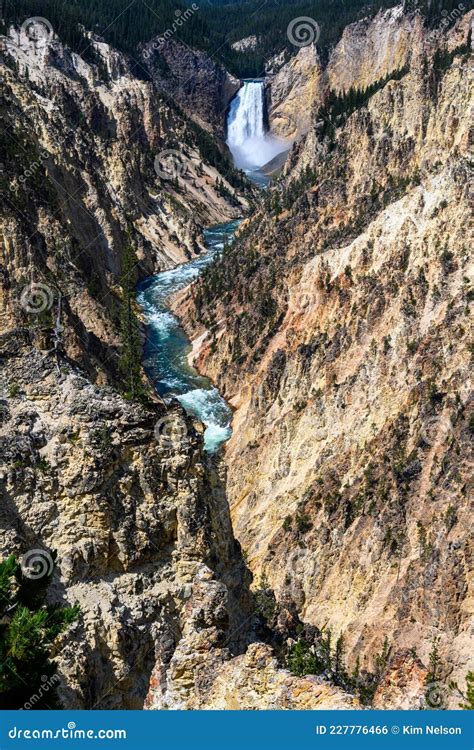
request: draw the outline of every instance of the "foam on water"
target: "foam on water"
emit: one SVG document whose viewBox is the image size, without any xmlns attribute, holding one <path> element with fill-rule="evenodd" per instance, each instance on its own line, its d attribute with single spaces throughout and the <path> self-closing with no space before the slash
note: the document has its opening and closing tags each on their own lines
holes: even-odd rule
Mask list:
<svg viewBox="0 0 474 750">
<path fill-rule="evenodd" d="M 147 334 L 144 350 L 144 366 L 158 393 L 167 400 L 173 397 L 177 398 L 188 413 L 203 422 L 205 426 L 204 441 L 207 452 L 215 452 L 231 435 L 232 412 L 229 406 L 209 380 L 198 373 L 187 361 L 191 345 L 177 318 L 170 312 L 167 303 L 169 297 L 195 279 L 223 247 L 225 242 L 232 240 L 238 221 L 217 226 L 205 232 L 207 253 L 185 264 L 146 279 L 137 288 L 137 300 L 144 313 Z"/>
<path fill-rule="evenodd" d="M 220 445 L 224 441 L 228 440 L 231 434 L 229 407 L 221 396 L 216 388 L 210 389 L 195 389 L 177 397 L 180 402 L 187 412 L 202 421 L 206 427 L 204 435 L 204 441 L 206 450 L 213 453 Z"/>
</svg>

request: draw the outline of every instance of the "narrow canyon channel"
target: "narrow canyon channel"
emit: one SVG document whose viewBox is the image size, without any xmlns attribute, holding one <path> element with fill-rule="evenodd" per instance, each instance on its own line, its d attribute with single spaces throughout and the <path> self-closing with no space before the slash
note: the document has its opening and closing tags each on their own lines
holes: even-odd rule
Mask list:
<svg viewBox="0 0 474 750">
<path fill-rule="evenodd" d="M 225 242 L 232 242 L 239 220 L 215 226 L 205 231 L 206 253 L 186 263 L 181 264 L 172 269 L 146 278 L 137 287 L 137 300 L 144 313 L 146 324 L 146 339 L 144 349 L 144 366 L 158 393 L 165 400 L 175 398 L 180 401 L 186 412 L 200 420 L 205 426 L 204 441 L 207 452 L 215 452 L 231 435 L 232 411 L 219 392 L 206 377 L 200 375 L 188 362 L 188 356 L 191 350 L 191 343 L 176 317 L 169 310 L 168 301 L 173 294 L 187 286 L 198 277 L 224 247 Z"/>
<path fill-rule="evenodd" d="M 191 261 L 147 278 L 137 286 L 137 300 L 144 313 L 146 325 L 146 340 L 144 348 L 144 366 L 158 394 L 165 400 L 175 398 L 180 401 L 187 413 L 197 418 L 205 425 L 204 441 L 207 452 L 216 452 L 231 435 L 232 410 L 208 378 L 199 374 L 188 362 L 188 356 L 191 350 L 191 343 L 176 317 L 170 311 L 168 302 L 172 295 L 195 280 L 223 248 L 225 243 L 232 242 L 239 220 L 214 226 L 204 231 L 207 252 Z M 288 148 L 287 144 L 269 134 L 266 127 L 264 88 L 263 81 L 245 81 L 230 105 L 227 117 L 227 142 L 236 167 L 244 170 L 250 179 L 261 188 L 265 187 L 269 180 L 262 167 L 278 154 Z"/>
</svg>

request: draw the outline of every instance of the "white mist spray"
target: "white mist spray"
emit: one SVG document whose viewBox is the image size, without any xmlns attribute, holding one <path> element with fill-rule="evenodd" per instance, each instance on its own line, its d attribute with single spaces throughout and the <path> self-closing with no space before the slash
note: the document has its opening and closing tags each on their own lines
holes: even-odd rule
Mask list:
<svg viewBox="0 0 474 750">
<path fill-rule="evenodd" d="M 246 81 L 231 103 L 227 124 L 227 144 L 233 156 L 235 164 L 240 169 L 251 170 L 263 166 L 275 156 L 288 148 L 287 143 L 266 133 L 264 125 L 264 88 L 262 82 L 254 81 Z"/>
</svg>

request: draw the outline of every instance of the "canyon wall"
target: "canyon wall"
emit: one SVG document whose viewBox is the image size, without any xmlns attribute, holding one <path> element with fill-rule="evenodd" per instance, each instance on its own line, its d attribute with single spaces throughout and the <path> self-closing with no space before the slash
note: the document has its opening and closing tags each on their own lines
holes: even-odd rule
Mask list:
<svg viewBox="0 0 474 750">
<path fill-rule="evenodd" d="M 269 126 L 272 133 L 282 138 L 295 139 L 309 130 L 314 105 L 321 102 L 326 88 L 326 83 L 322 66 L 314 43 L 300 49 L 297 54 L 279 68 L 277 72 L 268 76 L 266 80 L 266 90 Z"/>
<path fill-rule="evenodd" d="M 246 618 L 245 587 L 245 570 L 223 508 L 212 511 L 210 483 L 219 484 L 217 469 L 207 468 L 200 425 L 194 426 L 177 403 L 169 407 L 154 402 L 150 392 L 143 405 L 119 394 L 125 389 L 119 361 L 124 345 L 122 332 L 125 288 L 132 288 L 137 278 L 172 266 L 203 251 L 202 227 L 239 216 L 247 200 L 199 150 L 203 142 L 212 157 L 208 142 L 175 106 L 167 104 L 151 83 L 134 77 L 128 58 L 92 36 L 88 61 L 64 47 L 55 35 L 44 44 L 13 29 L 2 43 L 1 225 L 2 237 L 0 316 L 0 421 L 1 555 L 43 550 L 47 566 L 55 550 L 59 566 L 50 593 L 51 601 L 81 604 L 81 617 L 57 645 L 62 701 L 67 707 L 142 708 L 160 639 L 166 642 L 168 655 L 181 636 L 176 620 L 184 594 L 198 572 L 213 563 L 219 582 L 230 575 L 227 621 L 232 631 Z M 220 523 L 211 524 L 210 515 L 220 513 Z M 235 649 L 240 636 L 228 640 Z M 226 166 L 217 149 L 217 162 Z"/>
<path fill-rule="evenodd" d="M 141 54 L 144 64 L 150 71 L 156 86 L 181 106 L 187 114 L 223 140 L 224 132 L 225 114 L 230 101 L 240 87 L 240 81 L 229 73 L 220 65 L 216 63 L 204 52 L 191 49 L 182 43 L 158 37 L 144 46 Z"/>
<path fill-rule="evenodd" d="M 226 496 L 226 472 L 219 459 L 203 452 L 202 426 L 186 416 L 178 402 L 165 405 L 145 391 L 140 402 L 127 393 L 119 360 L 124 348 L 123 321 L 127 291 L 140 277 L 172 266 L 202 251 L 202 227 L 236 217 L 247 205 L 248 188 L 182 112 L 164 100 L 153 85 L 134 76 L 127 58 L 91 36 L 94 63 L 67 50 L 55 35 L 44 45 L 12 29 L 2 48 L 2 237 L 0 363 L 0 554 L 32 557 L 48 573 L 56 553 L 58 563 L 48 595 L 50 603 L 80 604 L 80 617 L 55 643 L 53 656 L 58 663 L 61 702 L 67 708 L 192 708 L 233 707 L 241 689 L 249 707 L 353 706 L 356 699 L 322 678 L 300 679 L 281 669 L 270 645 L 262 641 L 264 626 L 249 589 L 251 577 L 233 534 Z M 171 160 L 155 158 L 172 149 Z M 253 692 L 241 687 L 246 680 Z"/>
<path fill-rule="evenodd" d="M 109 369 L 100 362 L 114 362 L 120 281 L 126 248 L 132 247 L 135 258 L 132 280 L 175 265 L 203 251 L 202 226 L 235 218 L 247 204 L 240 179 L 216 147 L 209 148 L 208 137 L 172 104 L 166 102 L 150 83 L 134 77 L 128 58 L 91 36 L 88 61 L 64 47 L 56 37 L 40 43 L 13 29 L 3 41 L 2 90 L 2 217 L 3 227 L 2 326 L 4 330 L 36 319 L 21 303 L 21 293 L 29 294 L 28 287 L 45 297 L 43 315 L 49 318 L 62 298 L 62 314 L 68 321 L 62 340 L 68 354 L 97 373 Z M 199 148 L 207 149 L 204 159 Z"/>
<path fill-rule="evenodd" d="M 322 63 L 315 42 L 302 47 L 288 60 L 283 59 L 270 70 L 267 80 L 267 92 L 270 128 L 278 136 L 294 139 L 308 132 L 316 111 L 330 91 L 341 94 L 352 89 L 366 89 L 377 81 L 408 65 L 425 37 L 422 17 L 417 14 L 404 13 L 401 5 L 380 11 L 372 19 L 366 18 L 345 27 L 340 40 L 327 54 L 327 60 Z M 462 15 L 462 10 L 456 10 L 451 17 L 443 18 L 439 31 L 444 34 L 445 26 L 451 24 Z"/>
<path fill-rule="evenodd" d="M 374 39 L 384 36 L 372 77 L 384 79 L 357 102 L 349 96 L 339 109 L 329 101 L 325 119 L 316 111 L 307 135 L 293 148 L 283 176 L 269 191 L 256 215 L 242 225 L 238 242 L 206 278 L 176 305 L 191 334 L 200 341 L 194 360 L 217 384 L 236 409 L 233 436 L 226 449 L 229 500 L 234 529 L 256 581 L 265 576 L 280 602 L 292 602 L 303 621 L 344 636 L 348 666 L 372 666 L 385 641 L 390 648 L 392 669 L 407 669 L 415 655 L 427 668 L 433 644 L 439 642 L 443 701 L 456 708 L 460 698 L 445 687 L 451 678 L 461 684 L 472 665 L 472 451 L 471 335 L 472 269 L 466 220 L 472 208 L 472 74 L 469 68 L 472 12 L 449 29 L 424 30 L 419 19 L 389 11 L 389 29 L 378 19 L 346 29 L 342 42 L 357 33 L 359 70 L 344 68 L 339 91 L 359 80 L 366 85 Z M 376 696 L 376 705 L 400 707 L 408 691 L 405 673 L 403 687 L 385 684 L 393 698 Z"/>
</svg>

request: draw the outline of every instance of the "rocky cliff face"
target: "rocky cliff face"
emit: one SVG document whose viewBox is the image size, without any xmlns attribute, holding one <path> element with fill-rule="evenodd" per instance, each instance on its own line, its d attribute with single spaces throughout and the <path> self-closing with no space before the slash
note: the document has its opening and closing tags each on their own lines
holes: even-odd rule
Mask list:
<svg viewBox="0 0 474 750">
<path fill-rule="evenodd" d="M 167 412 L 163 407 L 145 408 L 126 402 L 111 389 L 94 387 L 78 370 L 62 360 L 59 372 L 54 357 L 43 354 L 29 345 L 27 334 L 2 339 L 5 393 L 1 435 L 2 460 L 2 552 L 21 554 L 28 550 L 57 550 L 60 570 L 51 593 L 52 598 L 81 604 L 81 618 L 58 646 L 63 701 L 67 707 L 141 708 L 146 694 L 156 646 L 164 628 L 170 636 L 169 650 L 180 636 L 174 620 L 186 587 L 211 550 L 207 481 L 203 461 L 201 438 L 179 408 Z"/>
<path fill-rule="evenodd" d="M 233 218 L 247 201 L 199 152 L 202 142 L 209 155 L 209 144 L 176 108 L 164 102 L 151 84 L 133 77 L 127 59 L 99 41 L 90 39 L 97 62 L 88 62 L 64 48 L 56 37 L 43 46 L 13 31 L 4 45 L 2 129 L 2 240 L 0 419 L 0 554 L 30 555 L 49 570 L 55 551 L 59 562 L 49 594 L 51 600 L 80 604 L 82 616 L 56 644 L 63 704 L 70 708 L 160 708 L 232 707 L 241 689 L 250 708 L 266 706 L 353 706 L 353 698 L 324 679 L 313 681 L 292 677 L 277 664 L 271 646 L 262 642 L 262 624 L 249 589 L 251 577 L 232 531 L 226 495 L 226 470 L 203 452 L 202 426 L 187 418 L 178 403 L 168 406 L 148 400 L 144 405 L 121 397 L 117 358 L 123 346 L 119 326 L 124 299 L 124 273 L 135 277 L 168 267 L 200 251 L 202 225 Z M 171 162 L 153 159 L 170 146 L 173 150 Z M 243 679 L 253 686 L 251 693 L 241 687 Z M 135 257 L 130 269 L 130 247 Z"/>
<path fill-rule="evenodd" d="M 380 12 L 372 19 L 365 19 L 345 27 L 341 39 L 330 56 L 326 70 L 327 82 L 330 88 L 338 92 L 347 91 L 351 88 L 366 88 L 375 81 L 379 80 L 408 64 L 413 54 L 420 45 L 424 36 L 422 17 L 416 14 L 405 14 L 401 5 Z"/>
<path fill-rule="evenodd" d="M 240 81 L 230 74 L 220 65 L 216 63 L 204 52 L 191 49 L 185 45 L 162 37 L 158 37 L 145 46 L 142 52 L 142 58 L 147 68 L 151 71 L 155 84 L 181 106 L 188 115 L 204 126 L 223 137 L 224 133 L 225 113 L 231 99 L 240 88 Z"/>
<path fill-rule="evenodd" d="M 208 137 L 173 105 L 164 101 L 151 83 L 135 78 L 127 58 L 91 36 L 88 61 L 65 48 L 55 36 L 42 43 L 12 29 L 8 38 L 3 40 L 2 127 L 3 254 L 2 321 L 4 330 L 34 320 L 31 309 L 47 318 L 54 314 L 61 297 L 66 352 L 89 363 L 91 370 L 108 371 L 98 361 L 113 361 L 118 308 L 118 283 L 122 273 L 124 249 L 131 246 L 136 257 L 134 279 L 170 267 L 203 251 L 201 227 L 238 216 L 246 202 L 214 164 L 227 166 L 218 149 L 209 147 Z M 41 299 L 29 300 L 37 291 Z M 207 162 L 200 149 L 206 148 Z"/>
<path fill-rule="evenodd" d="M 326 88 L 326 82 L 315 44 L 311 44 L 300 49 L 297 54 L 279 68 L 277 72 L 268 76 L 266 82 L 267 106 L 270 131 L 281 138 L 295 139 L 308 131 L 310 127 L 314 105 L 321 102 Z"/>
<path fill-rule="evenodd" d="M 198 640 L 194 629 L 194 640 L 187 643 L 184 659 L 181 652 L 181 644 L 174 654 L 170 672 L 173 680 L 165 695 L 165 700 L 157 695 L 152 677 L 152 689 L 146 707 L 159 709 L 163 708 L 205 710 L 312 710 L 319 709 L 330 710 L 359 708 L 360 704 L 354 697 L 333 686 L 325 679 L 313 677 L 297 678 L 279 666 L 270 646 L 262 643 L 252 643 L 245 653 L 232 659 L 223 659 L 219 652 L 212 651 L 212 642 L 207 634 Z"/>
<path fill-rule="evenodd" d="M 257 215 L 242 226 L 240 241 L 206 281 L 194 287 L 192 296 L 178 305 L 191 333 L 201 336 L 195 359 L 235 405 L 234 433 L 226 451 L 229 502 L 235 531 L 255 576 L 265 575 L 280 601 L 292 601 L 303 621 L 344 636 L 348 666 L 373 664 L 385 638 L 393 657 L 375 700 L 378 706 L 414 706 L 413 697 L 422 695 L 431 646 L 439 639 L 441 700 L 456 708 L 459 698 L 445 687 L 451 677 L 461 683 L 472 664 L 472 541 L 469 531 L 469 504 L 472 493 L 472 396 L 470 384 L 472 273 L 464 221 L 472 202 L 469 121 L 472 98 L 468 43 L 472 14 L 466 16 L 450 31 L 424 31 L 419 21 L 396 16 L 392 10 L 388 30 L 378 19 L 363 32 L 364 24 L 349 28 L 342 41 L 357 33 L 360 65 L 372 58 L 375 28 L 387 40 L 376 57 L 376 77 L 398 70 L 410 51 L 410 67 L 354 105 L 350 100 L 328 122 L 315 117 L 309 133 L 292 152 L 285 175 L 269 194 Z M 342 75 L 339 90 L 354 80 L 367 82 L 360 69 Z"/>
<path fill-rule="evenodd" d="M 288 61 L 281 60 L 276 66 L 277 72 L 271 72 L 268 78 L 269 122 L 272 131 L 284 138 L 295 138 L 308 132 L 312 119 L 330 90 L 340 94 L 352 88 L 364 89 L 409 64 L 413 54 L 421 46 L 423 35 L 423 20 L 418 14 L 405 14 L 401 5 L 390 9 L 381 11 L 372 19 L 364 19 L 346 27 L 338 44 L 330 51 L 327 62 L 323 64 L 319 58 L 315 43 L 303 47 Z M 462 14 L 459 10 L 451 22 Z"/>
<path fill-rule="evenodd" d="M 122 344 L 119 334 L 125 267 L 133 279 L 171 266 L 202 250 L 201 227 L 237 216 L 246 202 L 214 166 L 201 157 L 202 136 L 173 105 L 166 104 L 150 83 L 135 78 L 126 57 L 91 38 L 95 64 L 67 51 L 55 36 L 43 45 L 13 30 L 3 43 L 2 86 L 2 157 L 1 422 L 2 555 L 38 549 L 58 552 L 60 568 L 51 597 L 80 603 L 83 617 L 59 646 L 63 701 L 68 707 L 142 707 L 162 628 L 172 633 L 184 586 L 192 581 L 199 568 L 218 557 L 221 571 L 229 561 L 229 622 L 234 629 L 234 586 L 241 586 L 245 571 L 231 532 L 222 540 L 223 520 L 215 531 L 209 519 L 211 470 L 205 466 L 201 437 L 176 403 L 173 409 L 125 401 L 115 390 L 90 382 L 120 384 L 117 362 Z M 123 263 L 129 246 L 136 257 L 131 269 Z M 237 617 L 248 616 L 242 600 Z"/>
<path fill-rule="evenodd" d="M 226 497 L 226 476 L 219 460 L 204 456 L 200 425 L 191 423 L 180 407 L 142 406 L 126 401 L 110 388 L 94 386 L 79 370 L 66 361 L 32 347 L 28 331 L 2 336 L 2 387 L 0 439 L 2 496 L 0 547 L 2 554 L 42 555 L 42 564 L 49 567 L 53 550 L 58 553 L 59 565 L 50 593 L 51 600 L 80 604 L 82 616 L 56 644 L 63 705 L 70 708 L 102 708 L 161 709 L 234 708 L 269 708 L 350 707 L 357 704 L 352 697 L 324 680 L 295 678 L 279 667 L 270 646 L 259 641 L 258 619 L 249 589 L 250 577 L 233 534 Z"/>
</svg>

